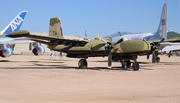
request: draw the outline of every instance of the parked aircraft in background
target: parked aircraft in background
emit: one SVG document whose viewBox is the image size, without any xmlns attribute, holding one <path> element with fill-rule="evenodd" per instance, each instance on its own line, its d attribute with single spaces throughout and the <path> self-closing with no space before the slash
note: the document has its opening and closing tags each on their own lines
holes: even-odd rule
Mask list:
<svg viewBox="0 0 180 103">
<path fill-rule="evenodd" d="M 23 23 L 26 15 L 28 11 L 22 11 L 6 26 L 0 33 L 1 34 L 0 41 L 0 56 L 3 57 L 8 57 L 12 55 L 13 53 L 13 49 L 14 51 L 15 44 L 20 43 L 33 43 L 34 47 L 33 51 L 35 51 L 32 53 L 37 54 L 37 52 L 40 52 L 38 51 L 40 47 L 41 48 L 42 48 L 41 53 L 42 55 L 45 51 L 45 50 L 43 46 L 40 45 L 42 44 L 38 43 L 33 42 L 35 41 L 28 40 L 24 40 L 20 38 L 16 38 L 16 39 L 8 37 L 4 37 L 4 35 L 8 34 L 14 31 L 20 30 Z"/>
<path fill-rule="evenodd" d="M 115 34 L 111 35 L 109 35 L 103 38 L 109 37 L 112 37 L 113 38 L 113 42 L 117 41 L 121 38 L 124 38 L 126 40 L 143 40 L 147 41 L 160 40 L 163 38 L 167 38 L 167 5 L 166 2 L 163 6 L 160 20 L 159 26 L 156 32 L 154 33 L 136 33 L 122 32 L 124 33 L 119 32 Z M 168 45 L 170 45 L 169 43 L 165 42 L 167 43 L 161 43 L 157 50 L 155 51 L 155 55 L 152 56 L 152 60 L 153 64 L 155 61 L 154 61 L 155 59 L 153 58 L 156 58 L 156 62 L 160 62 L 160 58 L 158 57 L 159 53 L 158 50 L 162 50 L 162 49 Z M 116 57 L 114 57 L 114 60 L 116 60 Z M 149 55 L 146 57 L 149 58 Z M 174 44 L 172 43 L 170 44 L 172 45 Z"/>
<path fill-rule="evenodd" d="M 168 57 L 171 57 L 172 53 L 172 52 L 176 52 L 176 55 L 180 56 L 180 43 L 169 43 L 169 45 L 164 48 L 160 51 L 159 52 L 168 54 Z M 167 33 L 167 39 L 178 38 L 180 38 L 180 34 L 171 30 L 170 29 Z"/>
<path fill-rule="evenodd" d="M 112 37 L 114 42 L 118 41 L 120 37 L 121 38 L 122 37 L 126 40 L 141 40 L 143 39 L 147 41 L 152 40 L 160 40 L 164 37 L 167 37 L 167 5 L 166 2 L 163 6 L 160 20 L 159 26 L 156 32 L 154 33 L 139 33 L 123 32 L 121 35 L 121 32 L 119 32 L 115 34 L 109 35 L 103 38 L 109 37 Z"/>
<path fill-rule="evenodd" d="M 131 61 L 129 60 L 133 60 L 132 67 L 135 70 L 139 70 L 139 64 L 137 61 L 137 56 L 142 55 L 147 55 L 154 54 L 160 43 L 164 41 L 165 39 L 166 38 L 162 38 L 162 39 L 158 41 L 148 42 L 144 40 L 130 40 L 124 41 L 123 38 L 119 39 L 118 41 L 113 43 L 111 38 L 103 39 L 99 36 L 95 39 L 87 40 L 77 40 L 65 39 L 63 36 L 62 28 L 61 26 L 60 19 L 56 17 L 50 19 L 50 23 L 49 36 L 43 36 L 32 34 L 28 31 L 24 30 L 13 32 L 6 36 L 14 38 L 19 37 L 25 37 L 28 39 L 48 45 L 48 48 L 55 51 L 63 52 L 67 53 L 66 57 L 77 58 L 81 58 L 78 63 L 79 68 L 87 68 L 87 63 L 86 59 L 89 57 L 100 57 L 108 56 L 108 68 L 111 68 L 112 58 L 112 56 L 118 57 L 122 64 L 122 67 L 126 68 L 131 66 Z M 180 41 L 180 40 L 168 40 L 174 42 Z"/>
</svg>

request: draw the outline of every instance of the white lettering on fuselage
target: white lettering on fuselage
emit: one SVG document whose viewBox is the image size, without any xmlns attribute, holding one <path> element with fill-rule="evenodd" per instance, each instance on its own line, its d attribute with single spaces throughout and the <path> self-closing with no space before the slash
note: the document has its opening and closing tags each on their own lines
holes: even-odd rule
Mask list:
<svg viewBox="0 0 180 103">
<path fill-rule="evenodd" d="M 13 32 L 16 28 L 17 30 L 17 28 L 21 23 L 23 20 L 19 15 L 14 21 L 14 23 L 13 21 L 11 25 L 11 29 Z"/>
</svg>

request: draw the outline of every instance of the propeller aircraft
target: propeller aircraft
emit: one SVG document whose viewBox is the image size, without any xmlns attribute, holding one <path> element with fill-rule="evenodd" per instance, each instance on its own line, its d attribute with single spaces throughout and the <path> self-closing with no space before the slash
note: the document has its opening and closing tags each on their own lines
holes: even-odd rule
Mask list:
<svg viewBox="0 0 180 103">
<path fill-rule="evenodd" d="M 113 43 L 111 38 L 104 39 L 99 36 L 98 37 L 94 39 L 84 40 L 78 40 L 64 39 L 60 19 L 56 17 L 50 19 L 50 20 L 49 36 L 42 36 L 34 34 L 32 34 L 28 31 L 27 30 L 23 30 L 12 32 L 6 36 L 14 38 L 19 37 L 24 37 L 34 41 L 46 44 L 49 49 L 56 51 L 67 53 L 66 57 L 75 58 L 81 58 L 78 63 L 78 67 L 81 68 L 87 68 L 88 64 L 87 61 L 88 57 L 103 57 L 108 56 L 108 68 L 111 68 L 112 64 L 112 57 L 114 57 L 114 56 L 118 57 L 121 62 L 123 68 L 126 69 L 130 67 L 134 70 L 139 70 L 139 64 L 137 61 L 137 57 L 143 55 L 147 55 L 154 54 L 155 56 L 155 49 L 156 51 L 161 42 L 165 41 L 164 37 L 163 39 L 159 41 L 155 41 L 151 42 L 143 40 L 128 40 L 124 41 L 123 38 L 119 39 L 117 42 Z M 175 42 L 180 41 L 180 39 L 176 40 L 167 40 L 170 41 Z M 131 63 L 131 60 L 135 62 Z"/>
</svg>

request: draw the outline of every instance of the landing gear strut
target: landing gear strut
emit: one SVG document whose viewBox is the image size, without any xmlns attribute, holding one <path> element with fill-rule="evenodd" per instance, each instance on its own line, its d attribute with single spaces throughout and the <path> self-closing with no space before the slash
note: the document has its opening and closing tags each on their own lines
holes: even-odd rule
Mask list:
<svg viewBox="0 0 180 103">
<path fill-rule="evenodd" d="M 160 61 L 160 57 L 158 57 L 158 52 L 156 50 L 154 54 L 152 54 L 152 63 L 159 63 Z"/>
<path fill-rule="evenodd" d="M 87 68 L 87 63 L 86 59 L 80 59 L 78 63 L 78 65 L 80 69 L 84 69 Z"/>
<path fill-rule="evenodd" d="M 160 61 L 160 57 L 154 57 L 153 55 L 152 62 L 153 63 L 159 63 Z M 156 59 L 155 60 L 155 58 L 156 58 Z"/>
</svg>

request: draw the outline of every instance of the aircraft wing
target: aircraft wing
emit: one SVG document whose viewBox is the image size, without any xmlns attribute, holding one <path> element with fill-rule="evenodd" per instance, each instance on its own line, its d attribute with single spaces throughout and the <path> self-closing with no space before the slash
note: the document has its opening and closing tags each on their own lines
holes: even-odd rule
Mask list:
<svg viewBox="0 0 180 103">
<path fill-rule="evenodd" d="M 159 44 L 161 45 L 157 48 L 160 50 L 161 50 L 167 46 L 171 45 L 170 44 L 169 42 L 163 42 Z"/>
<path fill-rule="evenodd" d="M 169 51 L 176 51 L 180 50 L 180 45 L 178 46 L 172 45 L 174 46 L 166 46 L 163 50 L 162 48 L 163 53 L 165 50 L 168 54 Z"/>
<path fill-rule="evenodd" d="M 30 43 L 34 42 L 36 41 L 28 40 L 12 40 L 8 41 L 0 41 L 0 44 L 17 44 Z"/>
<path fill-rule="evenodd" d="M 180 50 L 180 43 L 169 43 L 169 45 L 162 49 L 163 53 L 165 50 L 167 52 L 172 51 L 176 51 Z"/>
<path fill-rule="evenodd" d="M 39 42 L 44 44 L 53 45 L 63 44 L 66 45 L 73 45 L 71 46 L 76 45 L 86 45 L 84 44 L 88 43 L 88 41 L 82 40 L 77 40 L 67 39 L 55 37 L 49 36 L 45 36 L 33 34 L 29 34 L 31 33 L 26 30 L 21 30 L 19 31 L 11 32 L 10 34 L 6 35 L 6 36 L 14 38 L 21 37 L 25 37 L 29 39 L 30 40 Z"/>
<path fill-rule="evenodd" d="M 172 43 L 176 43 L 180 42 L 180 38 L 168 39 L 164 40 L 166 39 L 164 37 L 163 40 L 161 42 L 163 43 L 168 42 L 168 46 L 169 45 Z M 155 40 L 153 41 L 147 41 L 151 43 L 157 44 L 161 41 L 159 40 Z"/>
<path fill-rule="evenodd" d="M 167 46 L 169 46 L 173 44 L 174 43 L 178 44 L 180 42 L 180 38 L 168 39 L 166 41 L 164 37 L 162 40 L 146 41 L 149 42 L 153 45 L 157 45 L 159 50 L 161 50 L 165 48 Z"/>
</svg>

